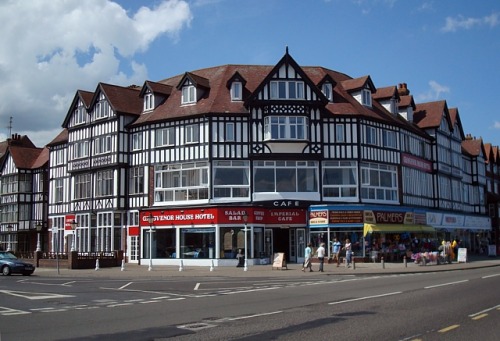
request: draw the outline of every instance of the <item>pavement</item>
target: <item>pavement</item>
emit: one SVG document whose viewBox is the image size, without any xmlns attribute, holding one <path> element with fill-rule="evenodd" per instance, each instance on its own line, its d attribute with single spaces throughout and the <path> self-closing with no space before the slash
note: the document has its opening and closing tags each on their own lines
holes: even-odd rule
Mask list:
<svg viewBox="0 0 500 341">
<path fill-rule="evenodd" d="M 131 278 L 164 278 L 187 277 L 232 277 L 236 278 L 249 277 L 255 278 L 268 277 L 291 277 L 301 276 L 306 277 L 311 276 L 317 278 L 323 276 L 346 275 L 384 275 L 463 270 L 491 267 L 500 267 L 500 257 L 473 256 L 468 258 L 467 262 L 454 262 L 450 264 L 430 265 L 417 265 L 413 261 L 403 262 L 396 262 L 356 263 L 348 269 L 341 264 L 339 268 L 334 264 L 324 264 L 324 272 L 318 272 L 318 263 L 313 263 L 313 272 L 301 272 L 302 264 L 287 264 L 286 268 L 274 268 L 270 265 L 256 265 L 248 266 L 246 271 L 240 267 L 223 267 L 177 266 L 153 265 L 152 269 L 148 271 L 148 265 L 126 264 L 122 267 L 92 269 L 42 268 L 37 268 L 33 276 L 48 277 L 73 277 L 110 279 Z"/>
</svg>

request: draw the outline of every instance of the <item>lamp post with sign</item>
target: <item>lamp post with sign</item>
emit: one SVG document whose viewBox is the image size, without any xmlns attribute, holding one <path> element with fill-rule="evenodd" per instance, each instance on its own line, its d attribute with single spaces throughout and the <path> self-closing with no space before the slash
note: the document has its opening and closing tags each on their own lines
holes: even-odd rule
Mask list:
<svg viewBox="0 0 500 341">
<path fill-rule="evenodd" d="M 37 231 L 37 239 L 36 252 L 38 252 L 42 251 L 41 246 L 41 241 L 40 237 L 41 231 L 43 227 L 43 225 L 41 221 L 37 222 L 35 226 Z"/>
<path fill-rule="evenodd" d="M 7 226 L 8 236 L 8 246 L 6 251 L 9 252 L 11 252 L 12 251 L 11 246 L 11 232 L 13 228 L 12 224 Z"/>
<path fill-rule="evenodd" d="M 154 219 L 154 215 L 153 217 L 152 213 L 149 213 L 147 220 L 149 224 L 149 264 L 148 271 L 150 271 L 153 269 L 152 260 L 152 244 L 153 233 L 154 225 L 153 227 Z"/>
<path fill-rule="evenodd" d="M 72 243 L 71 252 L 77 251 L 76 248 L 76 229 L 78 225 L 77 221 L 74 219 L 69 223 L 71 228 L 73 232 L 73 238 Z"/>
<path fill-rule="evenodd" d="M 248 227 L 247 229 L 248 216 L 246 212 L 244 212 L 242 216 L 242 217 L 244 224 L 244 246 L 245 250 L 244 261 L 244 271 L 248 271 L 247 254 L 248 256 L 247 239 L 247 235 Z"/>
</svg>

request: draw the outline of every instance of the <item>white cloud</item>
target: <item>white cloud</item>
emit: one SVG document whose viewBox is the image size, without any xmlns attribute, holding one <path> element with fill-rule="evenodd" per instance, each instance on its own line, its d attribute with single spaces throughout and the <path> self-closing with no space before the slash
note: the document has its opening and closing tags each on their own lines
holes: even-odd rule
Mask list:
<svg viewBox="0 0 500 341">
<path fill-rule="evenodd" d="M 493 127 L 495 129 L 500 129 L 500 121 L 495 121 Z"/>
<path fill-rule="evenodd" d="M 56 136 L 60 128 L 71 101 L 78 89 L 93 91 L 98 82 L 108 82 L 121 85 L 140 84 L 147 78 L 147 68 L 134 59 L 135 55 L 147 50 L 150 44 L 160 36 L 166 34 L 174 40 L 179 38 L 179 34 L 182 29 L 189 26 L 192 16 L 188 3 L 180 0 L 161 1 L 155 8 L 142 7 L 135 13 L 130 14 L 118 4 L 109 0 L 66 1 L 58 0 L 48 1 L 0 1 L 0 43 L 3 47 L 0 52 L 0 126 L 7 128 L 10 115 L 14 118 L 12 133 L 32 132 L 28 136 L 39 146 L 43 146 Z M 56 133 L 42 141 L 36 140 L 31 136 L 43 136 L 42 130 L 47 132 Z M 8 135 L 8 130 L 1 129 L 0 137 Z M 126 74 L 123 69 L 130 70 Z"/>
<path fill-rule="evenodd" d="M 450 88 L 446 86 L 440 84 L 433 80 L 432 80 L 428 83 L 430 88 L 424 93 L 416 95 L 416 98 L 417 102 L 423 102 L 434 101 L 440 99 L 442 94 L 446 94 L 450 93 Z"/>
<path fill-rule="evenodd" d="M 461 29 L 469 30 L 477 26 L 484 26 L 494 27 L 499 24 L 499 20 L 500 12 L 496 12 L 491 14 L 491 15 L 480 18 L 467 18 L 461 15 L 454 18 L 447 16 L 445 26 L 440 29 L 444 32 L 455 32 Z"/>
</svg>

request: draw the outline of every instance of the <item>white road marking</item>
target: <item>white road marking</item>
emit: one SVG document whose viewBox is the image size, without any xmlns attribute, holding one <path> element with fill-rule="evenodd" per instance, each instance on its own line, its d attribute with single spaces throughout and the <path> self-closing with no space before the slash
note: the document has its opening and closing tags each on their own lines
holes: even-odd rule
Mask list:
<svg viewBox="0 0 500 341">
<path fill-rule="evenodd" d="M 72 297 L 76 297 L 73 295 L 66 295 L 50 293 L 42 293 L 30 292 L 16 291 L 4 290 L 0 290 L 0 293 L 4 293 L 5 294 L 28 299 L 33 300 L 51 299 L 55 298 Z"/>
<path fill-rule="evenodd" d="M 368 296 L 357 298 L 346 300 L 334 302 L 327 303 L 330 305 L 333 305 L 351 302 L 369 299 L 376 298 L 400 294 L 402 294 L 402 292 L 393 292 L 391 293 L 382 294 L 378 295 Z"/>
<path fill-rule="evenodd" d="M 488 312 L 492 310 L 499 309 L 500 307 L 500 305 L 499 305 L 492 307 L 473 314 L 470 314 L 469 317 L 474 317 L 481 314 Z"/>
<path fill-rule="evenodd" d="M 461 283 L 467 282 L 470 280 L 464 280 L 460 281 L 452 282 L 441 284 L 430 286 L 424 287 L 424 289 L 429 289 L 439 287 L 451 285 L 453 285 Z"/>
</svg>

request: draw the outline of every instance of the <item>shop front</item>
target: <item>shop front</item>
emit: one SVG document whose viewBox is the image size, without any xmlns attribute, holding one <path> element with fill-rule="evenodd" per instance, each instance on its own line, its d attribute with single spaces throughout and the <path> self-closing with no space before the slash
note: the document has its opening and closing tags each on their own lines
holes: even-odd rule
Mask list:
<svg viewBox="0 0 500 341">
<path fill-rule="evenodd" d="M 493 243 L 491 236 L 491 218 L 484 216 L 463 215 L 450 213 L 436 212 L 427 212 L 426 216 L 427 224 L 435 228 L 439 239 L 447 241 L 460 240 L 459 247 L 466 248 L 470 252 L 478 254 L 486 254 L 495 249 L 488 246 Z"/>
<path fill-rule="evenodd" d="M 329 245 L 328 252 L 329 257 L 332 251 L 331 245 L 335 237 L 344 245 L 347 239 L 351 242 L 354 252 L 354 256 L 366 260 L 379 260 L 383 258 L 388 261 L 400 261 L 405 256 L 411 257 L 413 253 L 420 252 L 424 247 L 429 251 L 438 247 L 434 228 L 425 223 L 425 212 L 417 211 L 402 207 L 352 206 L 311 206 L 309 214 L 310 240 L 315 248 L 322 242 Z"/>
<path fill-rule="evenodd" d="M 141 264 L 159 265 L 228 266 L 236 266 L 238 262 L 237 257 L 238 253 L 246 255 L 248 265 L 268 264 L 274 252 L 284 252 L 289 260 L 297 260 L 297 240 L 300 230 L 304 231 L 302 237 L 305 241 L 305 210 L 250 207 L 205 207 L 178 209 L 144 210 L 139 213 L 139 235 L 137 239 L 141 241 L 137 249 L 141 259 Z"/>
</svg>

